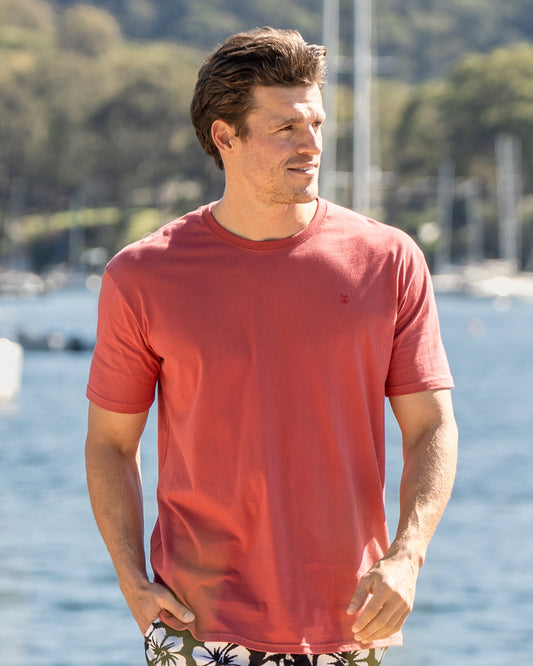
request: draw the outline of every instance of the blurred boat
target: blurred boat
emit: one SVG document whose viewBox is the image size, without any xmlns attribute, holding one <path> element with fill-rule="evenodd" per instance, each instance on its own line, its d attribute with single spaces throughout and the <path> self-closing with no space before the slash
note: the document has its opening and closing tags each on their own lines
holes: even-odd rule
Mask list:
<svg viewBox="0 0 533 666">
<path fill-rule="evenodd" d="M 527 272 L 516 272 L 503 261 L 494 260 L 483 262 L 479 264 L 461 267 L 454 267 L 450 270 L 437 273 L 432 276 L 434 288 L 437 293 L 453 293 L 458 294 L 462 293 L 470 296 L 490 298 L 517 298 L 529 300 L 533 300 L 533 273 Z"/>
<path fill-rule="evenodd" d="M 0 271 L 0 294 L 23 296 L 34 296 L 43 294 L 45 291 L 45 282 L 41 277 L 34 273 L 27 271 L 23 271 L 12 269 Z"/>
<path fill-rule="evenodd" d="M 13 400 L 19 392 L 21 387 L 22 381 L 23 350 L 21 345 L 6 338 L 0 338 L 0 401 L 9 402 Z"/>
<path fill-rule="evenodd" d="M 17 341 L 24 350 L 29 351 L 49 351 L 53 352 L 64 351 L 74 352 L 91 351 L 94 347 L 94 342 L 75 334 L 65 333 L 59 330 L 51 330 L 45 332 L 23 331 L 19 331 L 16 336 Z"/>
</svg>

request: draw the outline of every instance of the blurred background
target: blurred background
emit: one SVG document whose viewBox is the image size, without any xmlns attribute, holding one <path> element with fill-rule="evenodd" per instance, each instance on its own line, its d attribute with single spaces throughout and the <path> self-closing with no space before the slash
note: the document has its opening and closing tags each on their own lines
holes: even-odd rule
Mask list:
<svg viewBox="0 0 533 666">
<path fill-rule="evenodd" d="M 86 493 L 83 459 L 86 414 L 85 385 L 94 341 L 99 280 L 106 262 L 117 250 L 198 205 L 221 197 L 223 179 L 195 141 L 188 110 L 197 70 L 207 52 L 231 33 L 261 25 L 298 28 L 307 40 L 328 45 L 329 82 L 323 93 L 328 116 L 321 180 L 322 195 L 408 231 L 424 250 L 433 274 L 443 334 L 457 385 L 454 395 L 462 442 L 456 488 L 421 572 L 416 608 L 405 626 L 405 647 L 391 649 L 384 662 L 392 666 L 491 666 L 527 662 L 533 626 L 533 491 L 531 483 L 533 462 L 533 2 L 529 0 L 409 0 L 246 0 L 174 0 L 107 0 L 82 4 L 61 0 L 0 0 L 0 603 L 0 663 L 9 666 L 117 666 L 143 664 L 142 641 L 117 588 L 112 566 L 94 525 Z M 392 532 L 395 526 L 401 457 L 399 433 L 388 413 L 387 502 Z M 151 418 L 142 442 L 147 534 L 154 522 L 156 432 Z"/>
</svg>

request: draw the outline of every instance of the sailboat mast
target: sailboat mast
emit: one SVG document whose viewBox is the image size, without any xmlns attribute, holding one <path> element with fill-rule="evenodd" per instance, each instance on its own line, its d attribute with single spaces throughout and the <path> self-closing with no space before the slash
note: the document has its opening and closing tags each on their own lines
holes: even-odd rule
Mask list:
<svg viewBox="0 0 533 666">
<path fill-rule="evenodd" d="M 372 32 L 372 0 L 354 0 L 354 108 L 353 147 L 353 208 L 359 212 L 366 214 L 370 214 L 370 172 L 371 102 L 372 64 L 371 36 Z"/>
<path fill-rule="evenodd" d="M 326 114 L 326 120 L 323 133 L 323 151 L 321 161 L 321 195 L 331 201 L 336 201 L 337 179 L 337 92 L 339 68 L 339 0 L 324 0 L 323 7 L 323 40 L 328 52 L 327 56 L 328 62 L 328 80 L 323 92 L 324 107 Z"/>
</svg>

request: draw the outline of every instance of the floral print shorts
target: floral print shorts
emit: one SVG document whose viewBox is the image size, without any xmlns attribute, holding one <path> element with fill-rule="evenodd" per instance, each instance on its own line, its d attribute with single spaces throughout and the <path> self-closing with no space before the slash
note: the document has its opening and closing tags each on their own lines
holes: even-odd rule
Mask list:
<svg viewBox="0 0 533 666">
<path fill-rule="evenodd" d="M 386 648 L 372 649 L 319 655 L 266 653 L 247 649 L 236 644 L 219 642 L 198 642 L 189 631 L 177 631 L 159 620 L 155 620 L 145 634 L 145 653 L 148 666 L 380 666 Z"/>
</svg>

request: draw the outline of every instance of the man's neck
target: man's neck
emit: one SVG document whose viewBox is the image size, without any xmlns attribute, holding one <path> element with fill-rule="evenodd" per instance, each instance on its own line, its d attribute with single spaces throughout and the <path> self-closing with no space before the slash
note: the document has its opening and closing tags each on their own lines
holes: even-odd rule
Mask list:
<svg viewBox="0 0 533 666">
<path fill-rule="evenodd" d="M 289 204 L 262 204 L 255 202 L 253 206 L 243 205 L 239 202 L 232 202 L 226 193 L 213 207 L 211 212 L 219 224 L 229 231 L 241 237 L 256 241 L 274 240 L 289 237 L 301 231 L 308 226 L 315 214 L 317 207 L 317 199 L 307 203 Z"/>
</svg>

